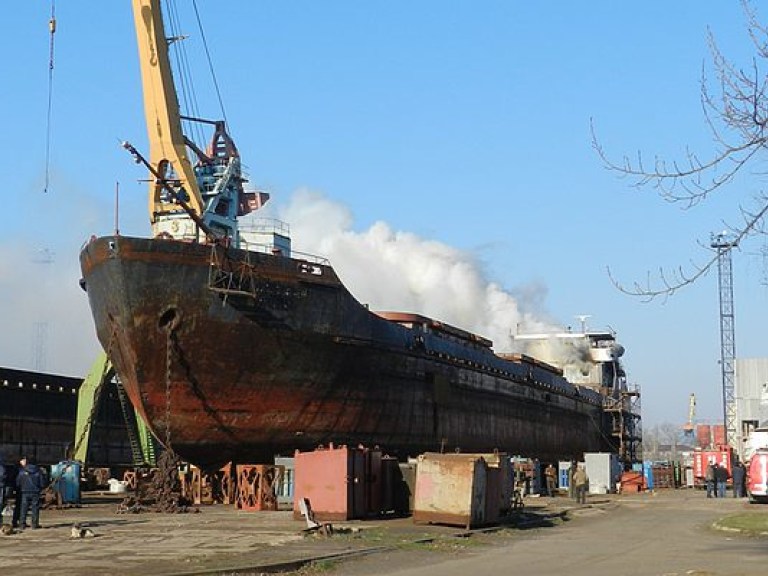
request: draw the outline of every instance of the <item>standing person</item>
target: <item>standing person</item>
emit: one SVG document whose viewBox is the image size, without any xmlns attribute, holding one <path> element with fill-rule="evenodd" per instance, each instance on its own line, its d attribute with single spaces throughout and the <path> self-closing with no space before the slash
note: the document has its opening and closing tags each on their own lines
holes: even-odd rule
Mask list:
<svg viewBox="0 0 768 576">
<path fill-rule="evenodd" d="M 717 487 L 717 495 L 720 499 L 725 497 L 727 479 L 729 478 L 728 470 L 725 466 L 721 466 L 717 465 L 715 471 L 715 479 Z"/>
<path fill-rule="evenodd" d="M 739 461 L 734 464 L 732 475 L 733 483 L 733 498 L 743 498 L 745 495 L 745 468 L 743 463 Z"/>
<path fill-rule="evenodd" d="M 716 498 L 716 493 L 714 493 L 715 482 L 715 468 L 716 464 L 711 461 L 707 466 L 705 474 L 705 479 L 707 498 L 713 498 L 713 492 Z"/>
<path fill-rule="evenodd" d="M 571 461 L 571 465 L 568 471 L 568 488 L 569 496 L 572 500 L 576 498 L 576 494 L 574 482 L 574 477 L 577 467 L 576 461 Z"/>
<path fill-rule="evenodd" d="M 23 530 L 27 527 L 26 520 L 28 511 L 31 511 L 31 516 L 32 528 L 36 529 L 40 528 L 39 519 L 39 508 L 40 494 L 44 486 L 44 482 L 42 474 L 39 468 L 29 459 L 24 457 L 19 461 L 20 467 L 16 483 L 17 485 L 17 502 L 20 498 L 21 504 L 19 518 L 19 530 Z"/>
<path fill-rule="evenodd" d="M 5 490 L 6 482 L 6 471 L 5 467 L 3 463 L 3 457 L 0 453 L 0 526 L 4 523 L 5 518 L 3 512 L 4 514 L 6 503 Z"/>
<path fill-rule="evenodd" d="M 546 468 L 545 471 L 547 495 L 552 498 L 555 494 L 556 484 L 556 478 L 557 472 L 555 468 L 551 462 Z"/>
<path fill-rule="evenodd" d="M 582 504 L 586 504 L 586 496 L 588 481 L 588 477 L 584 468 L 584 467 L 579 466 L 574 473 L 573 480 L 575 486 L 575 490 L 577 503 Z"/>
</svg>

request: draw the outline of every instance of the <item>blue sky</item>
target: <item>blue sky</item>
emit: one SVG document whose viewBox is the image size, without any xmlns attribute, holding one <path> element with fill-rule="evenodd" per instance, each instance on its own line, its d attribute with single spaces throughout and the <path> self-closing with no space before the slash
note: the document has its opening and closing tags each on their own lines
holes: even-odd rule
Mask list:
<svg viewBox="0 0 768 576">
<path fill-rule="evenodd" d="M 343 210 L 351 232 L 363 234 L 375 225 L 455 248 L 472 259 L 486 279 L 524 300 L 529 310 L 558 324 L 577 326 L 576 314 L 590 314 L 589 327 L 615 329 L 626 348 L 625 362 L 631 382 L 641 385 L 645 424 L 685 421 L 689 393 L 696 392 L 701 420 L 722 418 L 717 277 L 714 273 L 665 302 L 644 303 L 619 293 L 609 282 L 607 267 L 623 282 L 643 281 L 647 274 L 707 259 L 699 247 L 763 187 L 763 177 L 751 172 L 720 195 L 688 212 L 660 200 L 652 190 L 639 191 L 604 168 L 590 145 L 590 118 L 610 156 L 636 153 L 681 157 L 687 146 L 706 155 L 713 147 L 698 104 L 702 66 L 709 71 L 708 26 L 725 55 L 741 66 L 751 65 L 751 49 L 740 4 L 734 1 L 553 2 L 483 1 L 358 2 L 262 1 L 231 3 L 197 0 L 230 124 L 253 183 L 272 192 L 274 206 L 296 201 L 297 190 L 311 191 Z M 130 2 L 58 1 L 49 193 L 44 193 L 49 1 L 37 0 L 19 4 L 0 21 L 1 70 L 0 99 L 6 137 L 0 140 L 6 216 L 0 235 L 0 308 L 6 329 L 0 339 L 0 363 L 27 369 L 40 362 L 41 336 L 45 370 L 83 375 L 97 349 L 85 297 L 78 287 L 78 247 L 91 235 L 112 231 L 115 183 L 120 182 L 120 228 L 124 234 L 147 235 L 145 176 L 117 144 L 122 138 L 146 149 L 139 75 Z M 763 357 L 767 270 L 759 240 L 745 244 L 734 258 L 736 349 L 738 357 Z M 199 105 L 204 116 L 220 116 L 204 60 L 193 63 Z M 191 55 L 198 34 L 193 18 L 186 16 Z M 40 249 L 54 254 L 50 264 L 36 262 Z M 178 1 L 179 11 L 192 13 L 188 2 Z M 343 278 L 356 272 L 337 266 Z"/>
</svg>

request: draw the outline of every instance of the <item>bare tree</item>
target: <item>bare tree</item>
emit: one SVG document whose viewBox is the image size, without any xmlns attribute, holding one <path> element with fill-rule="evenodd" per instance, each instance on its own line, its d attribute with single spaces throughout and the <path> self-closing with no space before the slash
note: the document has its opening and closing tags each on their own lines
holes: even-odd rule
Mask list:
<svg viewBox="0 0 768 576">
<path fill-rule="evenodd" d="M 653 461 L 668 460 L 678 460 L 680 455 L 679 450 L 681 427 L 675 424 L 665 422 L 656 425 L 644 432 L 643 444 L 644 452 L 644 456 L 648 459 Z"/>
<path fill-rule="evenodd" d="M 707 34 L 715 79 L 710 81 L 702 71 L 701 84 L 701 103 L 706 123 L 715 141 L 715 149 L 709 157 L 703 158 L 689 150 L 682 159 L 669 161 L 656 155 L 650 162 L 638 151 L 636 158 L 623 157 L 621 161 L 615 161 L 606 154 L 592 126 L 592 145 L 606 166 L 631 180 L 636 187 L 652 187 L 664 200 L 690 208 L 707 199 L 710 195 L 725 189 L 746 166 L 755 162 L 768 148 L 768 80 L 759 70 L 768 63 L 768 28 L 758 22 L 755 11 L 747 0 L 742 0 L 742 6 L 747 18 L 747 29 L 755 50 L 751 67 L 746 70 L 735 67 L 720 51 L 711 32 Z M 718 253 L 715 251 L 703 265 L 691 264 L 689 270 L 681 266 L 669 272 L 659 270 L 659 279 L 655 283 L 650 274 L 644 282 L 635 282 L 629 288 L 617 282 L 609 270 L 609 274 L 614 285 L 623 292 L 651 299 L 661 296 L 670 296 L 683 287 L 691 284 L 707 273 L 717 263 Z M 739 207 L 741 219 L 738 224 L 725 224 L 732 239 L 731 249 L 747 236 L 764 232 L 765 216 L 768 211 L 768 195 L 761 192 L 752 208 Z"/>
</svg>

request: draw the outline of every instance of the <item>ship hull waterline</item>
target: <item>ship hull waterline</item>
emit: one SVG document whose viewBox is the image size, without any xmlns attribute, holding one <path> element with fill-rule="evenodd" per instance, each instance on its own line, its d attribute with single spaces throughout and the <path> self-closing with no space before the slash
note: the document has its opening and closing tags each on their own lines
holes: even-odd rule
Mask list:
<svg viewBox="0 0 768 576">
<path fill-rule="evenodd" d="M 189 462 L 208 467 L 229 461 L 268 462 L 277 454 L 288 455 L 329 443 L 374 446 L 401 458 L 429 451 L 489 452 L 497 450 L 549 460 L 578 457 L 584 452 L 608 450 L 599 396 L 563 383 L 552 374 L 501 359 L 485 346 L 426 329 L 406 327 L 373 314 L 347 291 L 330 266 L 295 258 L 167 240 L 111 236 L 92 240 L 80 252 L 82 273 L 99 340 L 107 352 L 131 400 L 157 438 Z M 236 289 L 221 288 L 212 278 L 221 279 L 223 271 L 239 282 Z"/>
</svg>

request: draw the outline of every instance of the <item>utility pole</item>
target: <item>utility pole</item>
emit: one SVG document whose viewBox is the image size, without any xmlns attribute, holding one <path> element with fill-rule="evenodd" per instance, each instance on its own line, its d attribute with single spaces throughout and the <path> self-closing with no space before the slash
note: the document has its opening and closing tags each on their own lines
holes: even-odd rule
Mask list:
<svg viewBox="0 0 768 576">
<path fill-rule="evenodd" d="M 712 236 L 710 246 L 718 252 L 718 269 L 719 291 L 721 347 L 721 368 L 722 378 L 725 442 L 734 447 L 737 436 L 737 426 L 734 376 L 735 350 L 735 339 L 732 264 L 731 252 L 739 243 L 725 231 Z"/>
</svg>

